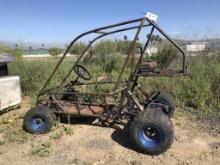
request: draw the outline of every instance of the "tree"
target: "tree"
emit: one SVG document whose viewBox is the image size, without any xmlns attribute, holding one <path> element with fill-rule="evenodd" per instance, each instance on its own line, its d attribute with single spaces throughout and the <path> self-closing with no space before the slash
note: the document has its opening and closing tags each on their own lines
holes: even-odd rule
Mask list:
<svg viewBox="0 0 220 165">
<path fill-rule="evenodd" d="M 15 44 L 15 48 L 18 48 L 18 44 Z"/>
<path fill-rule="evenodd" d="M 157 45 L 158 43 L 161 44 L 162 43 L 162 39 L 158 34 L 156 35 L 152 35 L 150 39 L 150 41 L 151 41 L 153 45 Z M 148 33 L 147 38 L 149 38 L 149 34 Z"/>
<path fill-rule="evenodd" d="M 124 40 L 127 41 L 128 39 L 127 35 L 124 35 Z"/>
<path fill-rule="evenodd" d="M 62 51 L 60 48 L 53 47 L 55 48 L 51 48 L 48 50 L 50 55 L 54 57 L 56 57 L 63 52 Z"/>
<path fill-rule="evenodd" d="M 169 44 L 164 45 L 162 48 L 159 49 L 157 53 L 154 54 L 151 58 L 159 63 L 159 68 L 161 69 L 165 69 L 171 64 L 173 60 L 177 58 L 178 54 L 178 49 L 176 49 L 173 45 Z"/>
<path fill-rule="evenodd" d="M 44 42 L 43 44 L 42 42 L 41 47 L 44 48 L 45 46 Z"/>
</svg>

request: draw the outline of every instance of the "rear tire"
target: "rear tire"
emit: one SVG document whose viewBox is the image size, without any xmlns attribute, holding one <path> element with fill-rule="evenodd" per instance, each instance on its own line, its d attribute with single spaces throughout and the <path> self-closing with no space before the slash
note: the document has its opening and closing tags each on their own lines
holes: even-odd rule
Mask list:
<svg viewBox="0 0 220 165">
<path fill-rule="evenodd" d="M 147 108 L 161 108 L 165 114 L 169 116 L 171 119 L 174 115 L 175 111 L 175 103 L 174 99 L 169 93 L 163 92 L 159 92 L 159 93 L 155 98 L 154 97 L 152 101 L 148 106 L 147 104 Z"/>
<path fill-rule="evenodd" d="M 147 109 L 142 112 L 131 122 L 130 127 L 130 137 L 131 141 L 136 147 L 139 151 L 152 155 L 158 155 L 168 150 L 172 144 L 173 142 L 173 125 L 169 117 L 162 112 L 162 110 L 158 109 Z"/>
<path fill-rule="evenodd" d="M 32 133 L 36 133 L 43 134 L 48 132 L 52 128 L 54 119 L 54 114 L 50 110 L 45 107 L 41 105 L 34 107 L 29 110 L 24 117 L 24 129 L 29 132 Z"/>
</svg>

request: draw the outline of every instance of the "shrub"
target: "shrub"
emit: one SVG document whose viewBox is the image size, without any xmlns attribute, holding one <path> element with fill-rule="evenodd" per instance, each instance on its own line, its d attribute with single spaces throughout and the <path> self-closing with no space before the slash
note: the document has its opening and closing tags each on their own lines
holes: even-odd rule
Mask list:
<svg viewBox="0 0 220 165">
<path fill-rule="evenodd" d="M 62 51 L 60 48 L 54 48 L 56 47 L 52 48 L 51 48 L 48 50 L 50 55 L 56 57 L 63 52 Z"/>
<path fill-rule="evenodd" d="M 13 62 L 9 63 L 9 70 L 11 75 L 16 75 L 20 76 L 22 90 L 25 95 L 30 95 L 37 94 L 51 73 L 58 61 L 58 59 L 38 60 L 26 60 L 18 59 L 20 60 L 16 60 Z M 72 61 L 70 60 L 66 60 L 60 67 L 60 68 L 56 73 L 53 78 L 51 82 L 52 85 L 57 85 L 64 77 L 72 66 Z"/>
<path fill-rule="evenodd" d="M 0 44 L 0 51 L 4 52 L 9 53 L 11 49 L 8 47 L 2 44 Z"/>
<path fill-rule="evenodd" d="M 8 46 L 4 45 L 0 45 L 0 51 L 11 54 L 12 55 L 16 58 L 18 58 L 22 56 L 22 49 L 20 48 L 10 49 Z"/>
<path fill-rule="evenodd" d="M 82 54 L 86 47 L 86 44 L 82 42 L 78 43 L 77 43 L 72 46 L 70 52 L 72 55 L 78 55 Z"/>
<path fill-rule="evenodd" d="M 14 57 L 19 58 L 21 57 L 23 53 L 22 49 L 18 48 L 10 50 L 9 54 L 10 52 Z"/>
<path fill-rule="evenodd" d="M 113 53 L 115 54 L 110 54 L 112 55 L 108 57 L 110 58 L 105 60 L 107 61 L 104 62 L 103 68 L 105 72 L 110 73 L 115 70 L 120 70 L 121 68 L 122 63 L 123 63 L 121 54 L 117 53 Z"/>
<path fill-rule="evenodd" d="M 188 71 L 189 72 L 187 76 L 173 79 L 169 78 L 149 78 L 147 82 L 143 79 L 141 80 L 145 83 L 145 88 L 149 91 L 159 90 L 163 90 L 171 93 L 176 99 L 177 104 L 180 105 L 189 104 L 196 108 L 202 110 L 198 112 L 207 111 L 211 109 L 211 111 L 215 109 L 220 107 L 219 101 L 220 95 L 220 90 L 219 86 L 220 80 L 219 76 L 220 70 L 219 64 L 216 59 L 216 57 L 214 58 L 206 56 L 202 57 L 193 57 L 189 58 Z"/>
<path fill-rule="evenodd" d="M 94 46 L 94 53 L 99 54 L 109 54 L 116 53 L 117 51 L 117 43 L 113 41 L 109 40 L 106 40 L 102 41 L 98 43 Z"/>
<path fill-rule="evenodd" d="M 107 41 L 102 41 L 95 45 L 93 50 L 93 54 L 94 54 L 92 59 L 93 61 L 94 62 L 99 65 L 103 65 L 111 56 L 117 52 L 117 46 L 116 42 L 109 40 L 105 40 Z"/>
<path fill-rule="evenodd" d="M 127 54 L 132 43 L 132 41 L 125 40 L 123 41 L 119 40 L 118 42 L 117 40 L 117 52 L 122 53 L 120 54 L 126 55 Z M 137 42 L 136 43 L 136 48 L 141 47 L 141 43 Z"/>
<path fill-rule="evenodd" d="M 171 45 L 167 44 L 165 45 L 161 48 L 159 49 L 157 53 L 153 54 L 153 56 L 151 58 L 159 63 L 159 67 L 162 69 L 164 69 L 168 67 L 175 58 L 177 58 L 178 54 L 178 50 L 174 47 Z"/>
</svg>

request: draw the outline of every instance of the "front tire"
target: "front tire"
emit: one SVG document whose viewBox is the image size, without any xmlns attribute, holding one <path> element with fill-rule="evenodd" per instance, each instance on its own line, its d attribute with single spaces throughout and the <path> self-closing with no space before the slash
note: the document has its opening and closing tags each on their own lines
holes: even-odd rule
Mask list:
<svg viewBox="0 0 220 165">
<path fill-rule="evenodd" d="M 24 117 L 24 129 L 29 132 L 32 133 L 37 133 L 42 134 L 47 133 L 51 129 L 53 125 L 54 117 L 53 113 L 45 107 L 41 105 L 35 107 L 30 109 L 26 114 Z"/>
<path fill-rule="evenodd" d="M 139 151 L 152 155 L 158 155 L 168 150 L 173 142 L 173 125 L 169 117 L 163 113 L 163 111 L 159 109 L 147 109 L 142 112 L 131 122 L 130 127 L 130 137 L 131 141 L 136 147 Z"/>
</svg>

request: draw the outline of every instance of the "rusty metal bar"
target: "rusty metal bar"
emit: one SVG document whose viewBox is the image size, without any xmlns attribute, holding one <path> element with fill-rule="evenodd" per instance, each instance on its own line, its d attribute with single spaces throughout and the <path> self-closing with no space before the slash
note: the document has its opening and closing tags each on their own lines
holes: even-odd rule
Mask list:
<svg viewBox="0 0 220 165">
<path fill-rule="evenodd" d="M 85 36 L 92 33 L 97 33 L 101 32 L 103 34 L 99 36 L 92 40 L 83 52 L 79 57 L 63 81 L 62 84 L 64 83 L 71 73 L 74 66 L 78 63 L 89 48 L 95 41 L 107 35 L 108 35 L 124 31 L 129 30 L 136 29 L 138 28 L 136 35 L 130 47 L 129 52 L 122 69 L 120 73 L 117 81 L 115 85 L 115 91 L 120 80 L 126 65 L 127 64 L 129 60 L 131 55 L 134 60 L 134 56 L 133 52 L 135 47 L 136 41 L 140 32 L 142 27 L 151 26 L 153 26 L 153 29 L 156 29 L 170 41 L 183 55 L 183 67 L 182 72 L 184 73 L 186 72 L 185 55 L 184 51 L 180 48 L 180 46 L 173 41 L 155 22 L 145 17 L 143 18 L 141 18 L 123 22 L 116 24 L 99 28 L 94 29 L 81 34 L 74 39 L 67 48 L 63 55 L 57 64 L 49 77 L 45 83 L 43 87 L 38 95 L 39 97 L 43 92 L 43 91 L 47 86 L 51 80 L 53 76 L 58 69 L 61 64 L 69 51 L 70 51 L 71 48 L 76 42 L 78 40 L 84 36 Z M 134 22 L 141 22 L 139 26 L 135 26 L 121 29 L 109 32 L 103 32 L 102 30 L 116 27 L 121 26 L 132 23 L 136 23 Z M 150 23 L 148 25 L 144 25 L 144 21 L 146 20 Z M 147 45 L 146 43 L 143 53 L 144 52 L 145 52 Z M 133 60 L 132 62 L 132 67 L 133 65 Z M 143 57 L 144 56 L 140 57 L 143 58 Z M 137 65 L 136 69 L 138 67 Z"/>
<path fill-rule="evenodd" d="M 148 38 L 146 42 L 142 51 L 141 52 L 140 58 L 136 67 L 133 73 L 136 74 L 138 71 L 143 60 L 143 57 L 147 47 L 148 46 L 152 35 L 154 31 L 154 25 L 151 30 Z M 135 74 L 135 79 L 133 84 L 131 88 L 132 93 L 134 89 L 137 84 L 137 83 L 139 76 L 136 76 Z M 133 77 L 132 78 L 133 80 Z"/>
<path fill-rule="evenodd" d="M 82 117 L 83 116 L 88 117 L 92 117 L 97 118 L 103 115 L 101 114 L 91 114 L 93 115 L 89 114 L 80 114 L 72 112 L 67 112 L 53 111 L 55 114 L 69 115 L 76 117 Z"/>
<path fill-rule="evenodd" d="M 169 37 L 167 33 L 162 30 L 155 22 L 147 18 L 146 19 L 147 21 L 154 26 L 155 30 L 156 29 L 169 41 L 182 53 L 183 61 L 182 67 L 182 71 L 185 75 L 186 71 L 186 61 L 185 63 L 186 57 L 185 53 L 182 48 Z"/>
<path fill-rule="evenodd" d="M 127 58 L 126 59 L 121 70 L 116 83 L 114 89 L 115 90 L 116 90 L 119 82 L 121 78 L 127 63 L 129 62 L 129 59 L 134 50 L 136 42 L 137 39 L 140 33 L 142 27 L 146 19 L 145 17 L 143 18 L 142 19 L 140 25 L 137 31 L 133 41 L 128 52 Z"/>
<path fill-rule="evenodd" d="M 150 40 L 154 31 L 154 27 L 153 26 L 150 32 L 149 37 L 145 44 L 142 53 L 141 51 L 141 55 L 137 66 L 135 72 L 137 71 L 137 70 L 140 66 L 143 60 L 143 57 L 146 50 L 150 42 Z"/>
<path fill-rule="evenodd" d="M 59 94 L 67 94 L 70 95 L 68 94 L 77 95 L 82 95 L 80 96 L 85 95 L 91 95 L 95 96 L 98 95 L 103 96 L 101 95 L 106 96 L 111 96 L 116 94 L 126 89 L 128 87 L 124 87 L 122 88 L 117 90 L 117 91 L 109 93 L 84 93 L 70 92 L 43 92 L 40 94 L 50 94 L 48 95 L 56 94 L 54 95 Z"/>
</svg>

